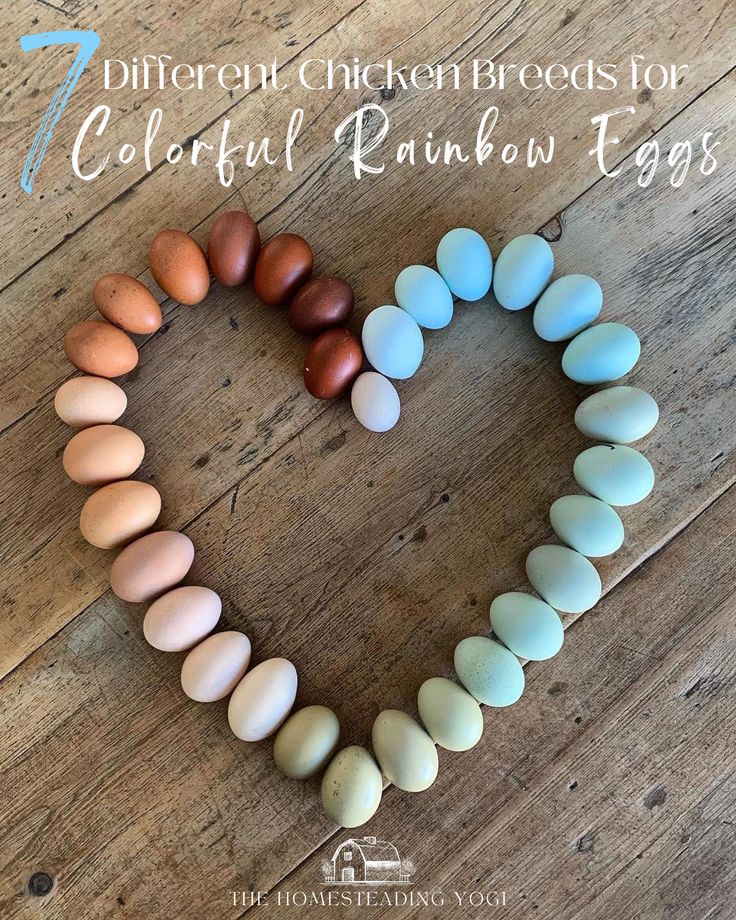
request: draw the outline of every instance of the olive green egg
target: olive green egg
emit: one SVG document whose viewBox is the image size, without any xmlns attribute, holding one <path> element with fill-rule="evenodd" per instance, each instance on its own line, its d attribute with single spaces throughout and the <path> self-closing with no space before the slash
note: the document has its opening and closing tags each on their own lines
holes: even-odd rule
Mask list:
<svg viewBox="0 0 736 920">
<path fill-rule="evenodd" d="M 332 756 L 338 745 L 340 734 L 339 720 L 333 711 L 322 705 L 312 705 L 301 709 L 292 714 L 280 728 L 275 738 L 273 752 L 274 760 L 278 769 L 286 776 L 295 779 L 302 779 L 312 776 L 324 767 Z"/>
<path fill-rule="evenodd" d="M 529 594 L 521 592 L 508 592 L 496 597 L 490 606 L 490 619 L 494 634 L 516 655 L 531 660 L 545 660 L 555 656 L 562 646 L 564 638 L 564 630 L 559 616 L 555 610 L 542 600 Z"/>
<path fill-rule="evenodd" d="M 323 777 L 321 787 L 321 798 L 323 807 L 327 815 L 336 823 L 347 828 L 357 827 L 365 823 L 375 814 L 381 801 L 383 784 L 381 773 L 374 759 L 364 747 L 353 745 L 343 749 L 334 757 L 328 766 Z"/>
<path fill-rule="evenodd" d="M 564 546 L 556 545 L 543 545 L 534 548 L 529 554 L 526 561 L 526 569 L 529 580 L 536 592 L 550 605 L 560 611 L 570 613 L 581 613 L 593 607 L 601 597 L 601 581 L 597 571 L 589 560 L 576 551 Z"/>
<path fill-rule="evenodd" d="M 567 495 L 559 498 L 551 506 L 549 515 L 552 528 L 560 539 L 569 546 L 583 555 L 596 558 L 610 555 L 620 548 L 624 539 L 624 526 L 619 516 L 611 506 L 590 495 Z"/>
<path fill-rule="evenodd" d="M 480 702 L 493 707 L 503 707 L 513 704 L 521 697 L 525 684 L 524 671 L 518 659 L 511 651 L 492 639 L 482 636 L 471 636 L 460 641 L 456 647 L 454 655 L 455 670 L 463 686 Z"/>
<path fill-rule="evenodd" d="M 392 709 L 382 711 L 375 719 L 372 730 L 372 744 L 376 758 L 385 776 L 397 787 L 408 792 L 419 792 L 428 788 L 435 781 L 438 770 L 438 756 L 434 742 L 415 720 L 402 711 Z"/>
<path fill-rule="evenodd" d="M 453 681 L 443 677 L 431 677 L 421 685 L 418 694 L 418 708 L 421 719 L 433 740 L 443 748 L 453 751 L 465 751 L 475 746 L 481 737 L 484 725 L 482 712 L 478 703 L 473 696 Z"/>
</svg>

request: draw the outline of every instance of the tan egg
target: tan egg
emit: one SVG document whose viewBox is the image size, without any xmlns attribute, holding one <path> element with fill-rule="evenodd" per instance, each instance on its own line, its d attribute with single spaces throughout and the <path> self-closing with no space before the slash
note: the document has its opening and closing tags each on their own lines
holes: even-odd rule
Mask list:
<svg viewBox="0 0 736 920">
<path fill-rule="evenodd" d="M 117 480 L 128 478 L 137 470 L 143 460 L 145 449 L 143 441 L 135 432 L 118 425 L 97 425 L 78 432 L 67 444 L 62 457 L 64 470 L 72 480 L 83 485 L 97 486 Z"/>
<path fill-rule="evenodd" d="M 139 538 L 123 549 L 112 564 L 110 575 L 110 583 L 115 594 L 122 599 L 134 603 L 148 602 L 180 582 L 190 569 L 194 558 L 194 547 L 191 540 L 184 534 L 172 531 L 158 531 Z"/>
<path fill-rule="evenodd" d="M 141 535 L 153 525 L 159 516 L 161 508 L 161 497 L 157 490 L 150 484 L 134 480 L 126 480 L 105 485 L 90 495 L 83 506 L 80 516 L 80 529 L 84 538 L 93 545 L 103 549 L 110 549 L 118 547 Z"/>
<path fill-rule="evenodd" d="M 285 658 L 273 658 L 259 664 L 242 679 L 233 693 L 228 706 L 228 720 L 233 733 L 242 740 L 252 742 L 262 740 L 276 731 L 288 715 L 294 703 L 297 689 L 297 673 L 293 664 Z"/>
<path fill-rule="evenodd" d="M 100 277 L 95 284 L 93 291 L 93 297 L 98 310 L 109 322 L 131 333 L 138 334 L 150 334 L 159 329 L 162 323 L 162 316 L 159 304 L 147 287 L 134 277 L 123 273 L 109 273 Z"/>
<path fill-rule="evenodd" d="M 86 375 L 71 379 L 62 384 L 56 394 L 54 404 L 56 413 L 63 422 L 75 428 L 85 428 L 90 426 L 115 422 L 124 412 L 127 406 L 127 397 L 123 389 L 109 379 Z"/>
<path fill-rule="evenodd" d="M 224 698 L 234 689 L 245 673 L 250 661 L 251 643 L 245 635 L 236 631 L 226 631 L 209 636 L 193 648 L 189 653 L 183 663 L 181 673 L 181 682 L 184 692 L 192 699 L 199 702 L 211 702 Z"/>
<path fill-rule="evenodd" d="M 148 608 L 143 621 L 143 631 L 146 639 L 151 646 L 165 652 L 179 652 L 190 648 L 207 636 L 218 623 L 223 605 L 218 595 L 208 588 L 199 586 L 183 586 L 170 591 L 160 597 Z"/>
<path fill-rule="evenodd" d="M 64 350 L 67 357 L 74 366 L 86 373 L 107 378 L 118 377 L 131 371 L 138 365 L 138 352 L 134 343 L 123 331 L 104 321 L 91 320 L 78 323 L 68 330 L 64 339 Z"/>
<path fill-rule="evenodd" d="M 149 253 L 149 265 L 156 282 L 167 295 L 183 304 L 192 305 L 198 303 L 204 299 L 208 292 L 210 282 L 208 265 L 204 253 L 198 243 L 191 237 L 182 231 L 174 229 L 166 229 L 159 232 L 152 242 Z"/>
</svg>

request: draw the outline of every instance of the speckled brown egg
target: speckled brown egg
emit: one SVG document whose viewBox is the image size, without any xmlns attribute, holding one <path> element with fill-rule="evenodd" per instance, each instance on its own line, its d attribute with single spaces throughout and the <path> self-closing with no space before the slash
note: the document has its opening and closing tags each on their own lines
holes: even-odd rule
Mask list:
<svg viewBox="0 0 736 920">
<path fill-rule="evenodd" d="M 332 399 L 343 393 L 351 384 L 360 371 L 363 360 L 363 352 L 360 342 L 354 334 L 345 328 L 336 328 L 324 331 L 311 344 L 306 354 L 304 368 L 304 379 L 306 387 L 313 396 L 320 399 Z"/>
<path fill-rule="evenodd" d="M 141 535 L 153 525 L 159 516 L 161 508 L 161 497 L 157 490 L 150 484 L 134 480 L 124 480 L 106 485 L 94 492 L 83 505 L 80 517 L 80 529 L 84 538 L 93 545 L 103 549 L 111 549 L 125 544 Z"/>
<path fill-rule="evenodd" d="M 70 362 L 80 370 L 93 375 L 109 378 L 121 376 L 131 371 L 138 364 L 138 352 L 134 343 L 123 331 L 104 321 L 91 320 L 78 323 L 69 329 L 64 338 L 64 351 Z"/>
<path fill-rule="evenodd" d="M 138 538 L 123 549 L 112 564 L 110 575 L 111 587 L 117 596 L 128 602 L 139 603 L 150 601 L 180 582 L 186 575 L 192 565 L 194 557 L 194 547 L 191 540 L 184 534 L 172 531 L 158 531 Z"/>
<path fill-rule="evenodd" d="M 354 296 L 352 288 L 345 280 L 335 277 L 319 276 L 312 279 L 299 289 L 291 302 L 287 317 L 289 324 L 295 331 L 305 334 L 316 334 L 330 327 L 342 325 L 346 322 L 354 306 Z"/>
<path fill-rule="evenodd" d="M 142 439 L 134 432 L 124 427 L 111 424 L 105 424 L 87 428 L 77 433 L 68 443 L 64 451 L 62 459 L 64 470 L 71 479 L 79 484 L 98 486 L 117 480 L 128 478 L 138 469 L 144 457 L 145 449 Z"/>
<path fill-rule="evenodd" d="M 253 283 L 256 294 L 262 302 L 268 305 L 279 305 L 289 300 L 310 277 L 313 266 L 313 254 L 310 246 L 303 237 L 288 232 L 273 237 L 263 245 L 256 261 Z"/>
<path fill-rule="evenodd" d="M 86 375 L 73 378 L 62 384 L 55 395 L 54 406 L 57 414 L 62 421 L 75 428 L 84 428 L 95 425 L 115 422 L 124 412 L 127 406 L 127 398 L 123 389 L 109 379 Z"/>
<path fill-rule="evenodd" d="M 147 287 L 134 277 L 123 273 L 109 273 L 100 277 L 95 284 L 93 291 L 93 297 L 98 310 L 109 322 L 131 333 L 138 334 L 149 334 L 154 332 L 162 325 L 162 316 L 159 304 Z"/>
<path fill-rule="evenodd" d="M 260 236 L 256 223 L 244 210 L 230 210 L 219 215 L 210 231 L 207 248 L 207 256 L 210 267 L 217 280 L 227 286 L 238 286 L 245 282 L 253 270 L 260 248 Z"/>
<path fill-rule="evenodd" d="M 166 229 L 159 232 L 152 242 L 149 253 L 149 266 L 156 282 L 167 295 L 182 304 L 193 305 L 202 301 L 208 293 L 210 280 L 208 266 L 204 253 L 199 245 L 191 236 L 177 229 Z"/>
</svg>

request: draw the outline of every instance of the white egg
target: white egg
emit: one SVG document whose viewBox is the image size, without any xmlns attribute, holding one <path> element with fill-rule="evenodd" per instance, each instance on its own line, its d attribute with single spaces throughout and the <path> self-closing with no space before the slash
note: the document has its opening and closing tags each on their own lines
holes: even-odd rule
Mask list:
<svg viewBox="0 0 736 920">
<path fill-rule="evenodd" d="M 351 402 L 354 414 L 360 423 L 370 431 L 383 432 L 392 428 L 398 421 L 400 414 L 400 399 L 395 387 L 387 378 L 377 372 L 369 371 L 358 376 L 353 386 L 351 394 Z"/>
<path fill-rule="evenodd" d="M 263 662 L 247 673 L 234 690 L 228 704 L 228 719 L 232 732 L 242 740 L 252 742 L 262 740 L 275 732 L 286 718 L 294 704 L 298 682 L 296 669 L 291 662 L 283 658 L 274 658 Z"/>
</svg>

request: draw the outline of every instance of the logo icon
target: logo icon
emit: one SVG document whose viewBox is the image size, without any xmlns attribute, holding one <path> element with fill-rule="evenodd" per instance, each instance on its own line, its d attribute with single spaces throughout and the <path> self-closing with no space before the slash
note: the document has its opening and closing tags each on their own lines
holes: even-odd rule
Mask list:
<svg viewBox="0 0 736 920">
<path fill-rule="evenodd" d="M 360 838 L 350 838 L 339 845 L 330 860 L 325 860 L 322 865 L 325 885 L 393 885 L 409 883 L 414 867 L 410 860 L 402 860 L 395 846 L 387 841 L 380 841 L 373 837 L 368 836 Z"/>
</svg>

